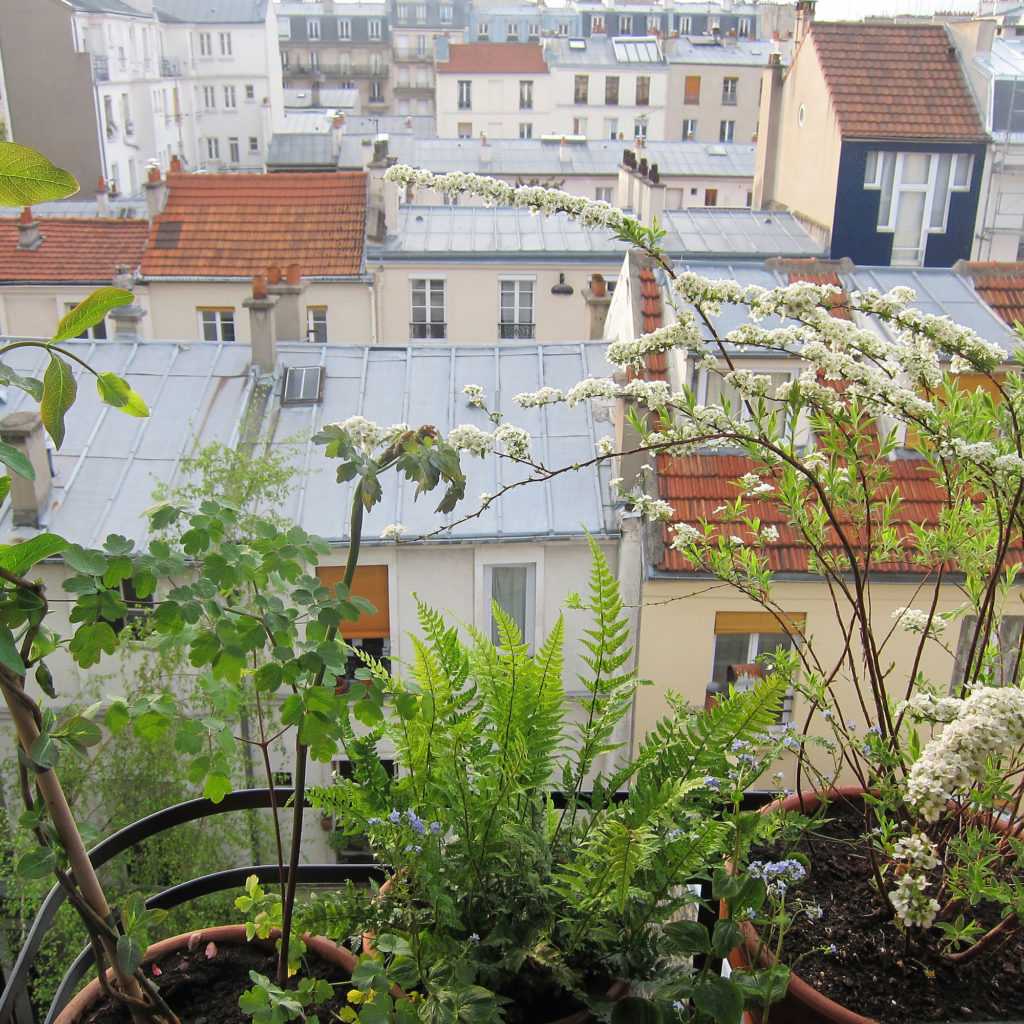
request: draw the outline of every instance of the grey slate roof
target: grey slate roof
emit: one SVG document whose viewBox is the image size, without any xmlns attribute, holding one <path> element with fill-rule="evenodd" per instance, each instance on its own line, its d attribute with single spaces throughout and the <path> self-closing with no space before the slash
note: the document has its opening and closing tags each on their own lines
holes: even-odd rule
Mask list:
<svg viewBox="0 0 1024 1024">
<path fill-rule="evenodd" d="M 268 167 L 278 167 L 293 169 L 299 168 L 334 169 L 337 165 L 337 157 L 334 150 L 334 140 L 328 133 L 275 133 L 271 140 L 266 160 Z"/>
<path fill-rule="evenodd" d="M 681 37 L 666 41 L 665 54 L 670 64 L 706 64 L 736 66 L 767 66 L 773 47 L 783 53 L 784 63 L 786 50 L 791 48 L 789 44 L 774 44 L 769 41 L 758 41 L 736 40 L 725 43 L 712 43 L 709 37 Z"/>
<path fill-rule="evenodd" d="M 72 6 L 77 10 L 88 13 L 103 13 L 139 17 L 148 17 L 145 13 L 123 0 L 71 0 Z"/>
<path fill-rule="evenodd" d="M 266 18 L 268 0 L 155 0 L 154 6 L 161 20 L 188 23 L 205 23 L 218 24 L 241 23 L 263 23 Z"/>
<path fill-rule="evenodd" d="M 575 48 L 581 40 L 560 38 L 552 40 L 546 40 L 545 57 L 549 66 L 582 67 L 597 67 L 610 66 L 628 69 L 649 67 L 653 68 L 665 66 L 664 56 L 661 60 L 623 62 L 618 58 L 613 43 L 617 40 L 599 36 L 591 36 L 582 48 Z"/>
<path fill-rule="evenodd" d="M 628 247 L 607 234 L 588 230 L 563 215 L 543 219 L 523 209 L 505 208 L 409 206 L 401 208 L 397 233 L 380 245 L 367 247 L 367 258 L 418 260 L 428 256 L 432 259 L 508 260 L 512 256 L 528 252 L 538 258 L 565 257 L 606 262 L 618 260 Z M 823 250 L 791 214 L 774 211 L 700 209 L 665 212 L 661 222 L 667 233 L 664 244 L 667 251 L 677 256 L 756 258 L 821 255 Z"/>
<path fill-rule="evenodd" d="M 335 483 L 335 468 L 309 440 L 321 425 L 361 414 L 380 423 L 434 424 L 443 432 L 465 422 L 487 427 L 485 414 L 469 406 L 461 389 L 469 382 L 484 385 L 493 406 L 533 433 L 535 449 L 553 466 L 591 458 L 597 439 L 611 433 L 610 422 L 596 422 L 588 407 L 519 410 L 512 396 L 547 385 L 565 387 L 585 377 L 609 375 L 602 342 L 565 344 L 386 348 L 292 344 L 279 347 L 279 379 L 283 365 L 322 365 L 326 370 L 322 405 L 279 407 L 280 379 L 265 415 L 274 443 L 292 459 L 298 473 L 287 504 L 277 510 L 310 531 L 341 543 L 346 537 L 349 488 Z M 68 416 L 65 446 L 53 455 L 56 474 L 44 526 L 79 544 L 94 544 L 113 532 L 146 543 L 145 515 L 157 482 L 177 483 L 181 457 L 210 442 L 237 444 L 241 417 L 254 380 L 248 345 L 149 341 L 138 343 L 72 341 L 66 345 L 100 371 L 112 370 L 125 376 L 151 407 L 149 419 L 135 420 L 100 404 L 95 388 L 81 379 L 78 400 Z M 540 538 L 610 532 L 607 470 L 588 470 L 511 492 L 484 515 L 454 530 L 454 539 Z M 433 512 L 437 496 L 413 500 L 414 487 L 388 475 L 384 501 L 367 517 L 366 536 L 371 542 L 389 522 L 403 522 L 411 536 L 438 528 L 444 521 Z M 494 493 L 526 472 L 489 460 L 466 459 L 467 499 L 454 516 L 476 510 L 481 492 Z M 43 360 L 37 349 L 12 351 L 8 361 L 22 372 L 42 374 Z M 6 541 L 35 532 L 13 528 L 9 501 L 0 506 L 0 539 Z M 32 399 L 10 387 L 0 414 L 36 407 Z"/>
</svg>

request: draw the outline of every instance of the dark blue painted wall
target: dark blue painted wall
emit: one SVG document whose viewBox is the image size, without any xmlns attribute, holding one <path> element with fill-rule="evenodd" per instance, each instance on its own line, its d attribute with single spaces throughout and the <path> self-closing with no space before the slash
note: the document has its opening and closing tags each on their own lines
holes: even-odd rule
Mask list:
<svg viewBox="0 0 1024 1024">
<path fill-rule="evenodd" d="M 864 182 L 867 154 L 871 151 L 972 153 L 975 157 L 970 191 L 952 193 L 946 233 L 929 234 L 925 252 L 925 266 L 950 267 L 958 260 L 970 258 L 985 158 L 985 144 L 886 141 L 882 142 L 847 142 L 842 143 L 830 253 L 833 260 L 848 256 L 855 264 L 881 266 L 890 265 L 893 236 L 891 232 L 881 232 L 876 228 L 881 192 L 877 189 L 865 189 Z"/>
</svg>

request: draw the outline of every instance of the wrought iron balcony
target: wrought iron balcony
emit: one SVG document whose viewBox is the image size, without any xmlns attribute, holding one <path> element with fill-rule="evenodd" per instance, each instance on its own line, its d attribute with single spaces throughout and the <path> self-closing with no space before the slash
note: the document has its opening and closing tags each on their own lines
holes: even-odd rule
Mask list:
<svg viewBox="0 0 1024 1024">
<path fill-rule="evenodd" d="M 531 323 L 507 323 L 503 322 L 498 324 L 499 339 L 504 340 L 531 340 L 535 338 L 535 324 Z"/>
<path fill-rule="evenodd" d="M 447 324 L 444 322 L 436 322 L 434 323 L 410 323 L 409 327 L 411 340 L 422 340 L 447 339 Z"/>
<path fill-rule="evenodd" d="M 94 80 L 103 82 L 108 81 L 110 77 L 109 68 L 109 60 L 107 56 L 92 55 L 92 71 Z"/>
</svg>

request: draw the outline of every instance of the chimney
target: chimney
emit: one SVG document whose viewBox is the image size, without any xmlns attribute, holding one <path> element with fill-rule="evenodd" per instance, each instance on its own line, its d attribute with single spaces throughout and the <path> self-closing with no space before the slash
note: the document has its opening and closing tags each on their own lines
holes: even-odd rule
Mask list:
<svg viewBox="0 0 1024 1024">
<path fill-rule="evenodd" d="M 152 163 L 147 169 L 147 179 L 144 184 L 147 212 L 147 217 L 151 222 L 163 211 L 167 200 L 167 186 L 162 177 L 160 167 Z"/>
<path fill-rule="evenodd" d="M 797 0 L 795 7 L 795 19 L 794 42 L 798 46 L 810 29 L 814 17 L 816 0 Z"/>
<path fill-rule="evenodd" d="M 373 146 L 373 163 L 387 163 L 389 152 L 389 136 L 385 133 L 379 133 L 375 138 Z"/>
<path fill-rule="evenodd" d="M 306 283 L 301 277 L 299 264 L 290 264 L 285 269 L 284 279 L 278 283 L 266 285 L 268 295 L 276 297 L 276 307 L 274 311 L 274 336 L 277 342 L 306 340 L 307 335 L 305 319 L 301 306 L 301 297 L 305 291 Z M 254 362 L 256 359 L 256 352 L 254 347 Z"/>
<path fill-rule="evenodd" d="M 492 149 L 488 142 L 486 132 L 481 132 L 481 138 L 480 161 L 481 165 L 490 165 L 492 158 Z"/>
<path fill-rule="evenodd" d="M 243 306 L 249 310 L 251 343 L 252 363 L 262 374 L 273 374 L 276 365 L 275 300 L 268 296 L 268 288 L 266 276 L 258 275 L 252 278 L 252 296 L 243 301 Z"/>
<path fill-rule="evenodd" d="M 662 220 L 666 204 L 666 187 L 662 184 L 656 168 L 650 169 L 645 168 L 645 172 L 635 174 L 636 204 L 636 217 L 642 223 L 648 226 L 652 226 L 655 219 Z"/>
<path fill-rule="evenodd" d="M 586 305 L 590 340 L 600 340 L 604 338 L 604 331 L 609 309 L 612 299 L 612 294 L 607 288 L 607 283 L 601 274 L 597 273 L 592 275 L 590 285 L 581 291 Z"/>
<path fill-rule="evenodd" d="M 775 194 L 775 182 L 778 169 L 779 145 L 779 132 L 782 116 L 782 105 L 784 71 L 779 53 L 774 52 L 769 55 L 769 64 L 762 74 L 762 85 L 760 103 L 753 197 L 752 204 L 755 209 L 764 209 L 770 206 Z"/>
<path fill-rule="evenodd" d="M 169 165 L 169 169 L 168 173 L 181 173 L 183 170 L 183 166 L 180 158 L 177 154 L 170 157 Z"/>
<path fill-rule="evenodd" d="M 0 421 L 0 440 L 16 449 L 29 460 L 35 473 L 35 480 L 30 480 L 9 471 L 13 525 L 36 528 L 41 526 L 49 499 L 51 487 L 51 471 L 46 439 L 39 414 L 34 411 L 22 411 L 9 414 Z"/>
<path fill-rule="evenodd" d="M 100 176 L 97 183 L 96 194 L 97 214 L 101 217 L 105 217 L 109 216 L 111 211 L 107 184 L 103 176 Z"/>
<path fill-rule="evenodd" d="M 333 118 L 331 125 L 332 148 L 336 158 L 340 156 L 341 149 L 345 126 L 345 115 L 339 114 Z"/>
<path fill-rule="evenodd" d="M 31 206 L 25 206 L 19 218 L 19 240 L 17 244 L 17 249 L 33 251 L 39 248 L 44 239 L 40 232 L 38 224 L 34 218 Z"/>
<path fill-rule="evenodd" d="M 571 162 L 571 153 L 566 138 L 562 136 L 559 146 L 559 160 L 561 164 L 567 164 Z"/>
<path fill-rule="evenodd" d="M 398 229 L 399 211 L 399 189 L 397 184 L 384 180 L 385 171 L 396 161 L 387 155 L 387 136 L 379 136 L 374 148 L 374 159 L 367 167 L 368 176 L 367 237 L 374 242 L 383 242 L 387 237 L 396 233 Z M 378 152 L 383 153 L 378 160 Z M 377 149 L 382 144 L 382 150 Z"/>
<path fill-rule="evenodd" d="M 142 341 L 141 322 L 147 311 L 135 301 L 129 305 L 113 308 L 108 315 L 113 324 L 112 340 L 128 342 Z M 116 268 L 112 281 L 114 287 L 132 290 L 137 283 L 130 267 L 120 263 Z"/>
</svg>

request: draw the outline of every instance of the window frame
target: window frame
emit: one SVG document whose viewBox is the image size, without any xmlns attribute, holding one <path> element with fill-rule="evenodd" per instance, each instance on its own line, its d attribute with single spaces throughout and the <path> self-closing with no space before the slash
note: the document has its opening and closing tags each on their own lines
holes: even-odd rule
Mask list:
<svg viewBox="0 0 1024 1024">
<path fill-rule="evenodd" d="M 543 641 L 545 581 L 545 554 L 543 546 L 512 544 L 499 549 L 496 545 L 474 550 L 474 592 L 476 596 L 474 603 L 475 624 L 486 636 L 491 637 L 492 625 L 490 599 L 494 567 L 533 567 L 532 603 L 528 598 L 528 613 L 532 612 L 529 624 L 529 635 L 524 636 L 524 641 L 531 650 L 538 650 Z M 572 695 L 572 691 L 567 689 L 567 694 Z"/>
<path fill-rule="evenodd" d="M 352 37 L 352 25 L 351 18 L 345 17 L 339 17 L 337 22 L 338 30 L 338 35 L 339 41 L 350 41 Z"/>
<path fill-rule="evenodd" d="M 702 75 L 686 75 L 684 78 L 684 89 L 683 106 L 699 106 L 701 101 L 701 97 Z M 691 90 L 690 86 L 695 82 L 695 89 Z"/>
<path fill-rule="evenodd" d="M 589 101 L 589 84 L 590 76 L 587 74 L 574 74 L 574 105 L 588 105 Z"/>
<path fill-rule="evenodd" d="M 382 30 L 382 20 L 379 18 L 369 18 L 367 22 L 368 39 L 371 41 L 381 41 L 383 37 Z"/>
<path fill-rule="evenodd" d="M 241 162 L 241 156 L 240 137 L 228 137 L 229 163 L 238 164 Z"/>
<path fill-rule="evenodd" d="M 250 154 L 255 153 L 259 153 L 259 140 L 258 136 L 248 136 L 248 151 Z"/>
<path fill-rule="evenodd" d="M 651 105 L 651 76 L 647 75 L 638 75 L 635 80 L 635 106 L 648 107 Z"/>
<path fill-rule="evenodd" d="M 443 275 L 410 275 L 409 280 L 410 317 L 409 322 L 410 341 L 424 341 L 447 340 L 448 331 L 447 304 L 447 277 Z M 433 319 L 435 284 L 440 284 L 441 303 L 440 307 L 442 315 L 440 320 Z M 424 294 L 423 309 L 423 320 L 416 320 L 416 312 L 418 305 L 415 299 L 417 290 L 423 290 Z M 423 327 L 423 334 L 417 337 L 414 332 L 415 327 Z M 441 334 L 433 333 L 434 324 L 440 326 Z M 422 282 L 422 289 L 417 288 L 417 282 Z"/>
<path fill-rule="evenodd" d="M 281 385 L 280 402 L 281 406 L 310 406 L 322 404 L 325 372 L 323 365 L 317 365 L 287 366 L 282 376 Z M 309 398 L 303 394 L 307 379 L 307 373 L 316 373 L 316 393 Z M 288 385 L 293 374 L 301 374 L 300 384 L 297 395 L 293 397 L 288 396 Z"/>
<path fill-rule="evenodd" d="M 537 278 L 532 275 L 501 275 L 498 281 L 498 341 L 536 340 L 537 297 Z M 506 305 L 504 299 L 507 284 L 512 286 L 512 302 L 513 320 L 505 320 Z M 522 300 L 523 286 L 529 286 L 529 319 L 524 321 L 521 316 L 526 307 Z M 502 337 L 504 327 L 513 329 L 509 337 Z M 519 332 L 526 327 L 530 328 L 530 334 L 525 336 Z"/>
<path fill-rule="evenodd" d="M 725 683 L 714 678 L 714 669 L 717 658 L 719 638 L 725 636 L 747 636 L 746 660 L 738 664 L 753 664 L 758 662 L 758 650 L 762 637 L 787 636 L 790 643 L 789 650 L 797 647 L 800 639 L 778 625 L 774 632 L 754 632 L 740 633 L 729 631 L 719 632 L 716 622 L 712 648 L 711 667 L 709 674 L 709 682 Z M 771 731 L 784 729 L 794 716 L 795 688 L 791 686 L 784 696 L 778 719 L 773 725 L 769 727 Z M 799 616 L 806 620 L 804 613 L 789 613 L 795 620 Z"/>
<path fill-rule="evenodd" d="M 328 305 L 307 305 L 306 312 L 307 329 L 306 334 L 307 341 L 313 344 L 327 344 L 328 317 Z M 318 337 L 321 326 L 323 335 L 322 340 Z"/>
<path fill-rule="evenodd" d="M 682 124 L 682 141 L 695 140 L 697 133 L 698 121 L 694 118 L 684 118 Z M 688 126 L 693 126 L 689 131 Z"/>
<path fill-rule="evenodd" d="M 472 110 L 472 80 L 467 80 L 459 79 L 457 82 L 457 109 L 462 110 Z"/>
<path fill-rule="evenodd" d="M 721 104 L 724 106 L 738 106 L 738 96 L 739 78 L 736 76 L 724 76 L 722 82 L 722 95 Z"/>
<path fill-rule="evenodd" d="M 533 126 L 532 122 L 520 122 L 518 126 L 519 138 L 522 139 L 533 139 Z"/>
<path fill-rule="evenodd" d="M 731 143 L 735 141 L 735 132 L 736 120 L 724 119 L 720 121 L 720 130 L 719 143 Z"/>
<path fill-rule="evenodd" d="M 233 56 L 233 46 L 231 32 L 222 31 L 218 33 L 219 41 L 220 56 L 225 57 L 229 57 Z"/>
<path fill-rule="evenodd" d="M 618 106 L 620 94 L 620 77 L 617 75 L 605 75 L 605 105 Z"/>
<path fill-rule="evenodd" d="M 198 306 L 196 310 L 199 326 L 199 333 L 204 342 L 227 344 L 237 342 L 237 323 L 235 317 L 236 312 L 235 307 Z M 212 314 L 214 318 L 210 323 L 215 326 L 216 337 L 208 338 L 206 334 L 206 316 Z M 230 325 L 231 338 L 224 338 L 224 327 Z"/>
<path fill-rule="evenodd" d="M 227 110 L 233 110 L 237 109 L 237 93 L 236 86 L 232 84 L 226 84 L 223 86 L 224 98 L 224 108 Z"/>
<path fill-rule="evenodd" d="M 534 110 L 533 93 L 534 82 L 531 78 L 526 80 L 519 80 L 519 110 Z"/>
<path fill-rule="evenodd" d="M 322 39 L 321 22 L 319 17 L 307 17 L 306 23 L 307 33 L 307 39 L 310 41 L 319 41 Z"/>
</svg>

